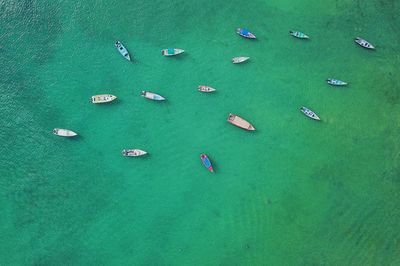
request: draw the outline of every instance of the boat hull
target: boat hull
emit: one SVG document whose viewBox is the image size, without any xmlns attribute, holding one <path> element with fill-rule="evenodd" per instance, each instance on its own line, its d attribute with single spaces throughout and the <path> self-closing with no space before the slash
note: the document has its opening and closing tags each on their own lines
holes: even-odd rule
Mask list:
<svg viewBox="0 0 400 266">
<path fill-rule="evenodd" d="M 201 86 L 198 86 L 198 90 L 201 92 L 202 92 L 208 93 L 213 92 L 217 90 L 213 88 L 208 86 L 203 85 L 199 85 Z"/>
<path fill-rule="evenodd" d="M 365 47 L 363 48 L 374 50 L 375 48 L 372 44 L 365 40 L 359 37 L 357 37 L 354 39 L 355 43 L 356 43 L 362 47 Z"/>
<path fill-rule="evenodd" d="M 131 61 L 131 57 L 130 57 L 129 53 L 125 47 L 120 41 L 116 41 L 115 46 L 119 52 L 123 57 L 129 61 Z"/>
<path fill-rule="evenodd" d="M 245 28 L 237 28 L 236 31 L 236 33 L 245 38 L 252 39 L 256 39 L 256 36 Z"/>
<path fill-rule="evenodd" d="M 314 120 L 320 121 L 321 120 L 319 116 L 316 113 L 309 109 L 303 106 L 303 107 L 300 108 L 300 111 L 305 115 L 310 118 Z"/>
<path fill-rule="evenodd" d="M 234 114 L 230 113 L 228 116 L 227 121 L 232 124 L 243 129 L 250 131 L 254 131 L 255 129 L 253 125 L 244 119 Z"/>
<path fill-rule="evenodd" d="M 326 80 L 328 84 L 335 86 L 344 86 L 348 85 L 348 83 L 340 80 L 334 79 L 329 78 L 329 79 Z"/>
<path fill-rule="evenodd" d="M 122 151 L 122 155 L 126 157 L 137 157 L 142 156 L 148 154 L 147 152 L 139 149 L 125 149 L 123 150 Z"/>
<path fill-rule="evenodd" d="M 73 137 L 78 135 L 78 134 L 70 130 L 66 129 L 54 128 L 53 130 L 53 134 L 64 137 Z"/>
<path fill-rule="evenodd" d="M 164 49 L 161 51 L 163 56 L 175 56 L 181 54 L 185 52 L 183 49 L 175 48 L 166 48 L 168 49 Z"/>
<path fill-rule="evenodd" d="M 151 100 L 158 101 L 163 101 L 166 99 L 160 95 L 150 92 L 146 91 L 142 91 L 141 94 L 141 96 Z"/>
<path fill-rule="evenodd" d="M 214 172 L 214 170 L 210 160 L 207 155 L 203 154 L 202 155 L 201 153 L 200 158 L 205 168 L 207 168 L 210 172 Z"/>
<path fill-rule="evenodd" d="M 232 62 L 233 64 L 237 64 L 242 63 L 248 60 L 250 57 L 234 57 L 233 59 L 232 57 Z"/>
<path fill-rule="evenodd" d="M 301 39 L 309 39 L 309 36 L 301 32 L 295 31 L 289 31 L 290 35 L 292 35 L 294 37 Z"/>
<path fill-rule="evenodd" d="M 117 97 L 113 95 L 109 94 L 103 94 L 99 95 L 95 95 L 91 97 L 91 99 L 92 103 L 97 104 L 108 103 L 113 101 L 117 99 Z"/>
</svg>

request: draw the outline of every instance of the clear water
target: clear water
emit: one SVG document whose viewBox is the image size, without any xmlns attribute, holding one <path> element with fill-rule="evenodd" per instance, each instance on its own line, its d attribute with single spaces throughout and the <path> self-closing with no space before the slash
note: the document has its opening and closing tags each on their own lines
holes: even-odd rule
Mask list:
<svg viewBox="0 0 400 266">
<path fill-rule="evenodd" d="M 80 1 L 0 1 L 1 116 L 0 219 L 0 263 L 5 265 L 399 265 L 400 179 L 399 151 L 400 113 L 399 1 L 318 1 L 314 0 L 232 1 Z M 230 111 L 248 120 L 258 129 L 254 132 L 247 132 L 226 123 Z M 90 95 L 110 92 L 118 96 L 118 101 L 107 105 L 89 104 Z M 120 156 L 123 148 L 141 148 L 151 153 L 147 158 L 127 158 Z M 68 128 L 81 134 L 77 139 L 64 139 L 51 134 L 53 127 Z M 167 98 L 166 102 L 151 102 L 139 96 L 142 90 L 153 91 Z M 121 40 L 133 56 L 133 62 L 126 61 L 114 47 L 115 40 Z M 186 54 L 171 58 L 161 57 L 161 50 L 168 47 L 185 48 Z M 322 122 L 311 121 L 299 112 L 300 106 L 307 106 L 321 116 Z M 243 39 L 235 33 L 235 27 L 247 27 L 258 37 L 256 41 Z M 353 43 L 355 36 L 366 38 L 378 48 L 369 52 Z M 212 175 L 201 164 L 199 153 L 209 154 L 216 172 Z M 350 82 L 347 88 L 335 88 L 324 83 L 328 76 Z M 311 37 L 308 41 L 292 38 L 288 30 L 300 30 Z M 236 56 L 251 56 L 250 62 L 234 66 L 229 60 Z M 210 85 L 218 90 L 213 94 L 200 94 L 197 85 Z"/>
</svg>

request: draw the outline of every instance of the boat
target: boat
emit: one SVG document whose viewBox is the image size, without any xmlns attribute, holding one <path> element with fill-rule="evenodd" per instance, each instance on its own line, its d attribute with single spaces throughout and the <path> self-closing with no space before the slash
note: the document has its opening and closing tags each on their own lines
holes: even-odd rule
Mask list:
<svg viewBox="0 0 400 266">
<path fill-rule="evenodd" d="M 78 135 L 78 134 L 72 131 L 67 129 L 55 128 L 54 127 L 53 132 L 54 134 L 59 136 L 66 137 L 73 137 Z"/>
<path fill-rule="evenodd" d="M 201 154 L 200 157 L 203 164 L 210 172 L 214 172 L 213 167 L 210 160 L 206 154 Z"/>
<path fill-rule="evenodd" d="M 365 40 L 359 37 L 356 37 L 354 40 L 356 43 L 365 48 L 370 49 L 375 49 L 375 48 L 372 44 Z"/>
<path fill-rule="evenodd" d="M 199 85 L 201 86 L 198 86 L 198 90 L 202 92 L 206 92 L 207 93 L 216 91 L 217 90 L 213 88 L 208 86 L 203 85 Z"/>
<path fill-rule="evenodd" d="M 168 49 L 163 49 L 162 51 L 162 55 L 165 56 L 173 56 L 178 55 L 184 53 L 184 50 L 183 49 L 173 48 L 166 48 Z"/>
<path fill-rule="evenodd" d="M 344 86 L 348 85 L 348 83 L 337 79 L 329 78 L 326 80 L 328 84 L 336 86 Z"/>
<path fill-rule="evenodd" d="M 251 57 L 235 57 L 233 58 L 232 59 L 232 63 L 236 64 L 241 63 L 246 61 Z"/>
<path fill-rule="evenodd" d="M 289 31 L 290 35 L 291 35 L 297 38 L 304 39 L 309 39 L 309 36 L 301 32 L 297 31 Z"/>
<path fill-rule="evenodd" d="M 256 36 L 247 29 L 245 28 L 237 28 L 236 31 L 236 33 L 245 38 L 252 39 L 256 39 Z"/>
<path fill-rule="evenodd" d="M 102 94 L 98 95 L 95 95 L 91 97 L 91 102 L 95 104 L 106 103 L 113 101 L 118 98 L 116 96 L 109 94 Z"/>
<path fill-rule="evenodd" d="M 125 47 L 120 41 L 116 41 L 115 44 L 115 45 L 117 49 L 124 58 L 130 61 L 131 61 L 131 59 L 129 53 Z"/>
<path fill-rule="evenodd" d="M 300 111 L 307 116 L 312 119 L 317 120 L 321 120 L 319 116 L 316 113 L 309 109 L 303 106 L 303 107 L 300 108 Z"/>
<path fill-rule="evenodd" d="M 139 149 L 125 149 L 123 150 L 122 151 L 122 155 L 128 157 L 135 157 L 142 156 L 147 154 L 147 152 Z"/>
<path fill-rule="evenodd" d="M 146 91 L 142 91 L 141 94 L 141 96 L 146 98 L 149 99 L 157 101 L 162 101 L 166 99 L 160 95 L 150 92 Z"/>
<path fill-rule="evenodd" d="M 230 113 L 227 120 L 230 123 L 241 128 L 251 131 L 254 131 L 255 129 L 249 122 L 242 118 L 234 114 Z"/>
</svg>

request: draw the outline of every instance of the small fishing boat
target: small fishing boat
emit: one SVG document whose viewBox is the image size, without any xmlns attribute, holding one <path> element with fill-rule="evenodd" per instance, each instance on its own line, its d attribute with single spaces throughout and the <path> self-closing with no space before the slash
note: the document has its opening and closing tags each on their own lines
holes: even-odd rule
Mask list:
<svg viewBox="0 0 400 266">
<path fill-rule="evenodd" d="M 325 81 L 328 83 L 328 84 L 336 86 L 346 86 L 348 83 L 337 79 L 329 78 Z"/>
<path fill-rule="evenodd" d="M 131 59 L 129 54 L 127 50 L 124 46 L 120 41 L 117 41 L 116 40 L 115 45 L 117 49 L 124 58 L 130 61 Z"/>
<path fill-rule="evenodd" d="M 66 129 L 54 128 L 53 131 L 54 134 L 59 136 L 66 137 L 73 137 L 78 135 L 78 134 L 70 130 Z"/>
<path fill-rule="evenodd" d="M 91 99 L 92 103 L 97 104 L 103 103 L 107 103 L 115 100 L 117 97 L 113 95 L 109 94 L 102 94 L 98 95 L 95 95 L 91 97 Z"/>
<path fill-rule="evenodd" d="M 356 37 L 354 40 L 356 43 L 365 48 L 370 49 L 375 49 L 375 48 L 372 44 L 365 40 L 359 37 Z"/>
<path fill-rule="evenodd" d="M 217 90 L 213 88 L 208 86 L 203 85 L 199 85 L 201 86 L 198 86 L 198 90 L 202 92 L 206 92 L 207 93 L 216 91 Z"/>
<path fill-rule="evenodd" d="M 184 53 L 184 50 L 183 49 L 173 48 L 166 48 L 168 49 L 163 49 L 162 51 L 162 55 L 165 56 L 173 56 L 178 55 Z"/>
<path fill-rule="evenodd" d="M 142 156 L 147 154 L 147 152 L 139 149 L 125 149 L 123 150 L 122 151 L 122 155 L 128 157 L 135 157 Z"/>
<path fill-rule="evenodd" d="M 310 37 L 305 34 L 301 32 L 297 31 L 289 31 L 290 35 L 291 35 L 297 38 L 304 39 L 310 39 L 308 38 Z"/>
<path fill-rule="evenodd" d="M 142 91 L 141 94 L 141 96 L 151 100 L 160 101 L 162 101 L 166 99 L 160 95 L 150 92 L 146 91 Z"/>
<path fill-rule="evenodd" d="M 249 122 L 242 118 L 234 114 L 230 113 L 227 120 L 230 123 L 241 128 L 251 131 L 254 131 L 255 129 Z"/>
<path fill-rule="evenodd" d="M 319 120 L 317 121 L 321 120 L 317 114 L 311 110 L 305 107 L 301 107 L 300 110 L 301 112 L 310 118 L 314 119 L 315 120 Z"/>
<path fill-rule="evenodd" d="M 256 39 L 256 36 L 247 29 L 245 28 L 237 28 L 236 31 L 236 33 L 243 37 L 251 39 Z"/>
<path fill-rule="evenodd" d="M 235 57 L 233 58 L 232 59 L 232 63 L 236 64 L 241 63 L 246 61 L 251 57 Z"/>
<path fill-rule="evenodd" d="M 210 172 L 214 172 L 213 167 L 210 160 L 206 154 L 201 154 L 200 157 L 203 164 Z"/>
</svg>

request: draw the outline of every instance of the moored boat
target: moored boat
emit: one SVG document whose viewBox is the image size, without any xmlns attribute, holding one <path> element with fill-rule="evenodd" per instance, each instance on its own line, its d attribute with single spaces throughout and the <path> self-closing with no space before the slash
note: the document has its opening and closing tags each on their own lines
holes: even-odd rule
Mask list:
<svg viewBox="0 0 400 266">
<path fill-rule="evenodd" d="M 162 55 L 165 56 L 173 56 L 178 55 L 184 53 L 184 50 L 183 49 L 175 48 L 166 48 L 168 49 L 163 49 L 162 51 Z"/>
<path fill-rule="evenodd" d="M 242 118 L 234 114 L 230 113 L 227 119 L 228 122 L 234 125 L 239 127 L 250 131 L 254 131 L 255 129 L 252 124 L 249 123 L 249 122 Z"/>
<path fill-rule="evenodd" d="M 139 149 L 125 149 L 123 150 L 122 151 L 122 155 L 128 157 L 135 157 L 142 156 L 147 154 L 147 152 Z"/>
<path fill-rule="evenodd" d="M 329 78 L 326 81 L 328 84 L 336 86 L 344 86 L 348 85 L 348 83 L 337 79 Z"/>
<path fill-rule="evenodd" d="M 245 57 L 241 56 L 243 57 L 236 57 L 232 58 L 232 63 L 236 64 L 241 63 L 246 61 L 251 57 Z"/>
<path fill-rule="evenodd" d="M 236 31 L 236 33 L 245 38 L 254 39 L 256 39 L 256 36 L 252 33 L 246 28 L 237 28 Z"/>
<path fill-rule="evenodd" d="M 120 41 L 116 41 L 115 44 L 115 45 L 117 49 L 124 58 L 130 61 L 131 59 L 129 53 L 125 47 Z"/>
<path fill-rule="evenodd" d="M 73 137 L 78 135 L 78 134 L 72 131 L 67 129 L 55 128 L 54 127 L 53 132 L 54 134 L 59 136 L 66 137 Z"/>
<path fill-rule="evenodd" d="M 289 31 L 290 35 L 291 35 L 297 38 L 304 39 L 309 39 L 309 36 L 303 33 L 304 32 L 294 31 Z"/>
<path fill-rule="evenodd" d="M 160 95 L 150 92 L 146 91 L 142 91 L 141 94 L 141 96 L 151 100 L 160 101 L 165 100 L 165 98 Z"/>
<path fill-rule="evenodd" d="M 365 48 L 370 49 L 375 49 L 375 47 L 370 43 L 364 39 L 360 38 L 361 37 L 357 37 L 354 39 L 355 43 L 356 43 Z"/>
<path fill-rule="evenodd" d="M 321 120 L 319 116 L 316 113 L 309 109 L 303 106 L 303 107 L 300 108 L 300 111 L 307 116 L 312 119 L 317 120 Z"/>
<path fill-rule="evenodd" d="M 213 88 L 208 86 L 203 85 L 199 85 L 201 86 L 198 86 L 198 90 L 202 92 L 206 92 L 207 93 L 216 91 L 217 90 Z"/>
<path fill-rule="evenodd" d="M 203 164 L 210 172 L 214 172 L 213 167 L 210 160 L 206 154 L 201 154 L 200 157 Z"/>
<path fill-rule="evenodd" d="M 97 104 L 103 103 L 107 103 L 115 100 L 117 97 L 113 95 L 109 94 L 102 94 L 98 95 L 95 95 L 91 97 L 91 99 L 92 103 Z"/>
</svg>

